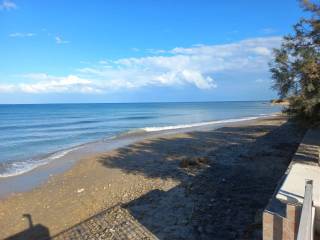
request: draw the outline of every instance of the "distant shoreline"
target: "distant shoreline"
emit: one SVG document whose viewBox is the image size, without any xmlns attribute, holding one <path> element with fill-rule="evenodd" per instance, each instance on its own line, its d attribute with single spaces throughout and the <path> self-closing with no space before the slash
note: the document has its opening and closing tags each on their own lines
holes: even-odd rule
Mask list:
<svg viewBox="0 0 320 240">
<path fill-rule="evenodd" d="M 289 104 L 289 100 L 285 99 L 275 99 L 270 101 L 272 105 L 289 106 L 290 102 Z"/>
</svg>

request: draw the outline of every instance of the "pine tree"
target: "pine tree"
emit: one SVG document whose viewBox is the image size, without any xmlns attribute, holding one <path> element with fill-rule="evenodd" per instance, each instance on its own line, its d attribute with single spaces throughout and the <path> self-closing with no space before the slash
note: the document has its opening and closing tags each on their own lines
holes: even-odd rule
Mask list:
<svg viewBox="0 0 320 240">
<path fill-rule="evenodd" d="M 294 33 L 284 37 L 280 49 L 274 49 L 274 60 L 270 64 L 270 70 L 274 81 L 273 88 L 278 92 L 280 99 L 287 98 L 290 104 L 286 111 L 291 116 L 301 119 L 309 123 L 319 123 L 320 119 L 320 3 L 313 2 L 305 0 L 300 2 L 303 9 L 311 15 L 307 18 L 302 18 L 294 27 Z"/>
</svg>

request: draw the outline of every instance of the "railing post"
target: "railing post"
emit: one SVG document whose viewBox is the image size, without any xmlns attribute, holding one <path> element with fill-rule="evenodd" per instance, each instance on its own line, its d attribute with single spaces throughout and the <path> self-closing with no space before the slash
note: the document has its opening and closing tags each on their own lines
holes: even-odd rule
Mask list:
<svg viewBox="0 0 320 240">
<path fill-rule="evenodd" d="M 306 180 L 305 191 L 304 198 L 301 215 L 298 232 L 297 240 L 312 240 L 314 232 L 313 229 L 312 209 L 313 205 L 312 201 L 313 181 L 311 180 Z"/>
</svg>

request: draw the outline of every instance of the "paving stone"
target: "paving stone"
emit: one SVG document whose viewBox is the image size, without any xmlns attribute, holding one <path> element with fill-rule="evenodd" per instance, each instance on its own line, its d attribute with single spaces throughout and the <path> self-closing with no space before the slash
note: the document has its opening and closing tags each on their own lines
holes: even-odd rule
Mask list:
<svg viewBox="0 0 320 240">
<path fill-rule="evenodd" d="M 151 240 L 158 239 L 147 229 L 138 222 L 129 212 L 129 211 L 119 206 L 117 206 L 110 209 L 104 211 L 54 236 L 51 239 L 55 240 L 70 239 L 70 240 L 75 239 L 86 240 L 84 239 L 101 240 L 109 239 L 112 240 Z"/>
</svg>

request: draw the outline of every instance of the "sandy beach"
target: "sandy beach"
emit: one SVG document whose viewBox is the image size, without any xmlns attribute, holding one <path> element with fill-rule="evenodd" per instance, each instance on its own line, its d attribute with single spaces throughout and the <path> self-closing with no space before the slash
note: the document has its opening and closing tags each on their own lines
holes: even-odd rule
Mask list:
<svg viewBox="0 0 320 240">
<path fill-rule="evenodd" d="M 261 235 L 261 214 L 304 134 L 304 130 L 282 116 L 279 116 L 232 124 L 212 131 L 198 131 L 170 135 L 149 139 L 101 154 L 84 158 L 67 171 L 52 177 L 46 183 L 29 191 L 15 194 L 0 201 L 0 239 L 9 237 L 28 228 L 28 222 L 24 215 L 29 213 L 34 225 L 40 224 L 48 229 L 47 235 L 54 236 L 67 229 L 104 210 L 119 204 L 131 214 L 133 218 L 160 239 L 259 239 Z M 41 239 L 41 233 L 34 231 L 29 235 L 36 239 Z"/>
</svg>

